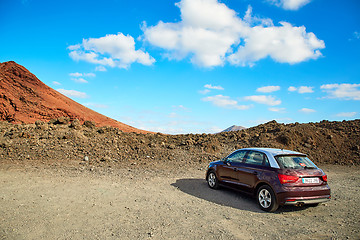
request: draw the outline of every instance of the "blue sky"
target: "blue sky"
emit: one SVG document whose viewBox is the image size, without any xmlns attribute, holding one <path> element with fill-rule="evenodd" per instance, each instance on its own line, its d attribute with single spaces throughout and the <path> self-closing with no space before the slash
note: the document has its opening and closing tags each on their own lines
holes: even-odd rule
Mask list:
<svg viewBox="0 0 360 240">
<path fill-rule="evenodd" d="M 185 0 L 129 1 L 122 0 L 82 1 L 0 0 L 0 62 L 13 60 L 27 68 L 46 84 L 82 104 L 105 115 L 138 128 L 172 134 L 185 133 L 214 133 L 233 125 L 251 127 L 274 119 L 280 123 L 325 121 L 360 119 L 360 4 L 358 0 L 337 1 L 331 0 Z"/>
</svg>

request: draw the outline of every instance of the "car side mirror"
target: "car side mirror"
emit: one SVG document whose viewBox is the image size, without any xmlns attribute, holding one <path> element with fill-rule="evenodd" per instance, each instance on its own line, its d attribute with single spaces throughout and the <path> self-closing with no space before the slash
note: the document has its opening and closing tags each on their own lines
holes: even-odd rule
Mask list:
<svg viewBox="0 0 360 240">
<path fill-rule="evenodd" d="M 223 158 L 222 160 L 227 166 L 231 166 L 231 164 L 229 160 L 227 159 L 229 158 Z"/>
</svg>

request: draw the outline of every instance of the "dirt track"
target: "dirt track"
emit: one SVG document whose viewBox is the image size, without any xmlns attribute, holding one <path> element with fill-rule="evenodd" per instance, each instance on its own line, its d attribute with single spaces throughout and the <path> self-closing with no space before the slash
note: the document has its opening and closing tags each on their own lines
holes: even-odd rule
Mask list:
<svg viewBox="0 0 360 240">
<path fill-rule="evenodd" d="M 159 172 L 143 169 L 116 169 L 109 172 L 103 168 L 89 172 L 70 167 L 19 166 L 2 164 L 0 168 L 0 239 L 155 239 L 323 239 L 360 239 L 360 211 L 360 167 L 353 167 L 326 165 L 320 166 L 328 173 L 333 199 L 329 202 L 316 207 L 303 208 L 291 207 L 283 207 L 273 214 L 260 211 L 252 198 L 224 189 L 216 191 L 208 188 L 204 179 L 204 170 L 182 171 L 172 175 L 164 171 Z"/>
</svg>

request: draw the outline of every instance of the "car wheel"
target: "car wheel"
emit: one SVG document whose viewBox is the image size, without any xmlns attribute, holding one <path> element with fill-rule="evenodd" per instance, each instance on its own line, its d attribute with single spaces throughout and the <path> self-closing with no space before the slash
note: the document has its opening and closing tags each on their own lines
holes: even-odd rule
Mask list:
<svg viewBox="0 0 360 240">
<path fill-rule="evenodd" d="M 218 181 L 218 180 L 216 176 L 215 172 L 210 172 L 207 177 L 207 182 L 209 187 L 213 189 L 217 189 L 219 188 Z"/>
<path fill-rule="evenodd" d="M 271 187 L 267 185 L 264 185 L 260 187 L 257 192 L 257 200 L 260 207 L 263 211 L 272 212 L 276 211 L 278 209 L 279 205 L 278 205 L 276 197 Z"/>
</svg>

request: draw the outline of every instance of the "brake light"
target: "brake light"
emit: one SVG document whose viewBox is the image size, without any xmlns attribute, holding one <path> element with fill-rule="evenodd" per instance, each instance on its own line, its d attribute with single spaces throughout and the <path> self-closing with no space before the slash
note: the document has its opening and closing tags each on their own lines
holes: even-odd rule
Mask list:
<svg viewBox="0 0 360 240">
<path fill-rule="evenodd" d="M 327 175 L 324 175 L 321 177 L 324 182 L 327 182 Z"/>
<path fill-rule="evenodd" d="M 281 184 L 289 183 L 293 183 L 297 181 L 299 178 L 300 177 L 288 175 L 278 174 L 278 178 L 279 178 Z"/>
</svg>

